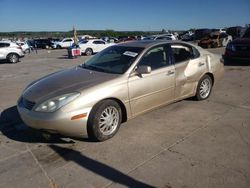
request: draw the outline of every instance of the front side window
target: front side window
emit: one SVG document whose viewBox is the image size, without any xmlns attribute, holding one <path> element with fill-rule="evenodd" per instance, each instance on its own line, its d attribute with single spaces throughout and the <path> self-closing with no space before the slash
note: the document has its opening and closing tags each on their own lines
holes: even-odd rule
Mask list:
<svg viewBox="0 0 250 188">
<path fill-rule="evenodd" d="M 225 33 L 221 33 L 220 36 L 220 38 L 226 38 L 228 35 Z"/>
<path fill-rule="evenodd" d="M 78 44 L 85 44 L 89 42 L 86 40 L 82 40 L 78 42 L 80 43 Z"/>
<path fill-rule="evenodd" d="M 81 67 L 87 69 L 102 72 L 116 74 L 121 74 L 125 73 L 142 51 L 144 48 L 137 47 L 117 46 L 116 45 L 107 48 L 100 52 L 84 63 Z"/>
<path fill-rule="evenodd" d="M 138 65 L 143 65 L 150 66 L 152 70 L 153 70 L 164 67 L 169 65 L 170 63 L 169 57 L 167 53 L 167 47 L 166 45 L 162 45 L 160 46 L 154 47 L 151 49 L 143 56 Z"/>
<path fill-rule="evenodd" d="M 97 44 L 105 44 L 105 42 L 103 41 L 95 41 L 92 43 Z"/>
<path fill-rule="evenodd" d="M 64 40 L 64 42 L 72 42 L 72 40 L 71 39 L 68 39 Z"/>
</svg>

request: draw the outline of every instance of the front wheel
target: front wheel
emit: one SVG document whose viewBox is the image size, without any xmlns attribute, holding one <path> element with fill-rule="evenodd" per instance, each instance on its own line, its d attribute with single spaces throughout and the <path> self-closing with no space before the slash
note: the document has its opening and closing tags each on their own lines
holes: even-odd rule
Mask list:
<svg viewBox="0 0 250 188">
<path fill-rule="evenodd" d="M 208 75 L 204 75 L 200 80 L 197 87 L 195 98 L 198 100 L 204 100 L 208 98 L 210 96 L 212 89 L 213 84 L 212 81 L 211 77 Z"/>
<path fill-rule="evenodd" d="M 93 50 L 91 48 L 87 48 L 85 52 L 86 55 L 89 56 L 93 54 Z"/>
<path fill-rule="evenodd" d="M 19 56 L 16 54 L 14 53 L 12 53 L 7 56 L 7 61 L 11 63 L 17 63 L 19 60 Z"/>
<path fill-rule="evenodd" d="M 117 132 L 120 126 L 122 118 L 122 114 L 121 109 L 118 103 L 112 100 L 104 100 L 99 103 L 95 106 L 93 108 L 90 114 L 87 127 L 89 136 L 89 138 L 99 141 L 103 141 L 108 139 L 114 136 Z"/>
</svg>

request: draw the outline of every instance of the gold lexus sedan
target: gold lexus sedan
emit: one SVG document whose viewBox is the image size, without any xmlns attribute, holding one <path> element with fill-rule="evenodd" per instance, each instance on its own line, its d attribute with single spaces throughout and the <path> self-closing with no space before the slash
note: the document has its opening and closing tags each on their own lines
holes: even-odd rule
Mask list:
<svg viewBox="0 0 250 188">
<path fill-rule="evenodd" d="M 138 115 L 161 106 L 186 98 L 195 96 L 196 100 L 203 100 L 208 98 L 211 93 L 213 85 L 222 77 L 224 70 L 223 64 L 220 60 L 220 57 L 191 44 L 179 41 L 139 41 L 120 44 L 109 47 L 94 56 L 83 64 L 79 66 L 54 73 L 33 82 L 26 87 L 18 101 L 18 110 L 22 119 L 28 126 L 54 133 L 58 133 L 70 136 L 79 137 L 86 137 L 94 139 L 98 141 L 103 141 L 110 138 L 116 134 L 120 126 L 120 124 Z"/>
</svg>

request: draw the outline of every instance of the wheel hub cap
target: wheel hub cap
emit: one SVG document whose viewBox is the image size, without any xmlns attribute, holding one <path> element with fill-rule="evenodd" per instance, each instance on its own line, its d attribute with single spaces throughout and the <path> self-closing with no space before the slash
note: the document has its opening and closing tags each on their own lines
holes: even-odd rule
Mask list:
<svg viewBox="0 0 250 188">
<path fill-rule="evenodd" d="M 101 133 L 105 135 L 109 135 L 113 133 L 116 129 L 119 123 L 119 113 L 117 109 L 115 107 L 111 106 L 106 108 L 105 108 L 101 114 L 99 121 L 99 129 Z"/>
<path fill-rule="evenodd" d="M 211 83 L 209 79 L 204 79 L 201 84 L 200 89 L 200 95 L 202 98 L 206 98 L 210 93 L 211 87 Z"/>
</svg>

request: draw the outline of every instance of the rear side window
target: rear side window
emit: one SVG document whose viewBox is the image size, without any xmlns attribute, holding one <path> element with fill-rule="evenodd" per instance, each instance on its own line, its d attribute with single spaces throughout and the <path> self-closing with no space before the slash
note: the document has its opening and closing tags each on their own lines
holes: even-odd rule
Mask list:
<svg viewBox="0 0 250 188">
<path fill-rule="evenodd" d="M 178 63 L 192 59 L 198 58 L 200 55 L 199 51 L 195 48 L 191 46 L 178 44 L 173 44 L 172 46 L 171 44 L 172 53 L 175 60 L 175 63 Z"/>
<path fill-rule="evenodd" d="M 0 48 L 7 47 L 11 46 L 10 45 L 9 43 L 0 43 Z"/>
<path fill-rule="evenodd" d="M 194 47 L 192 47 L 193 57 L 193 59 L 200 57 L 200 54 L 198 50 Z"/>
</svg>

